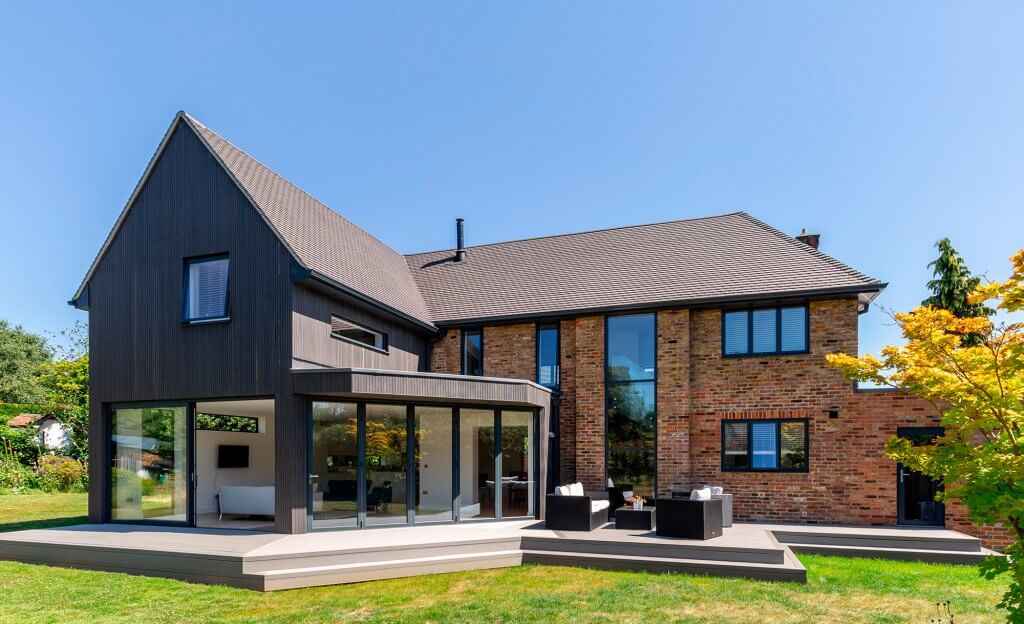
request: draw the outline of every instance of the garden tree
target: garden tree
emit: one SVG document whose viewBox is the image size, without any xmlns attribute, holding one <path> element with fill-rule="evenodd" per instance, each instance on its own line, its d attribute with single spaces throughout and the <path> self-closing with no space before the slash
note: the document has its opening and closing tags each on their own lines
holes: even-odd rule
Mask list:
<svg viewBox="0 0 1024 624">
<path fill-rule="evenodd" d="M 941 254 L 927 266 L 933 270 L 934 278 L 926 284 L 933 294 L 922 302 L 922 305 L 945 309 L 961 319 L 980 316 L 991 316 L 994 312 L 982 302 L 972 303 L 967 299 L 980 283 L 980 278 L 972 275 L 965 262 L 952 245 L 948 238 L 943 238 L 935 244 Z M 972 334 L 965 334 L 963 343 L 969 345 L 978 345 L 982 343 L 982 337 Z"/>
<path fill-rule="evenodd" d="M 940 413 L 945 433 L 930 446 L 913 446 L 908 440 L 894 437 L 886 444 L 886 455 L 910 468 L 943 481 L 945 488 L 937 497 L 940 501 L 962 501 L 972 522 L 989 525 L 1000 523 L 1009 528 L 1014 541 L 1006 550 L 1009 558 L 989 558 L 982 571 L 989 577 L 1008 571 L 1011 575 L 1010 588 L 1000 605 L 1009 611 L 1009 622 L 1024 624 L 1024 403 L 1024 323 L 1010 322 L 994 325 L 983 309 L 986 301 L 998 301 L 997 308 L 1012 316 L 1024 311 L 1024 249 L 1012 256 L 1012 275 L 1003 282 L 976 284 L 966 301 L 977 314 L 962 318 L 949 309 L 927 306 L 893 316 L 907 342 L 904 346 L 885 346 L 879 359 L 871 354 L 860 357 L 845 354 L 829 355 L 828 362 L 842 371 L 847 378 L 892 386 L 931 402 Z M 978 336 L 977 343 L 965 341 L 965 336 Z"/>
<path fill-rule="evenodd" d="M 70 454 L 79 460 L 86 460 L 88 451 L 89 373 L 89 355 L 80 355 L 76 360 L 63 359 L 45 363 L 40 366 L 39 382 L 49 393 L 47 412 L 52 414 L 70 432 L 72 445 Z"/>
<path fill-rule="evenodd" d="M 51 353 L 42 337 L 26 331 L 19 326 L 11 325 L 8 321 L 0 319 L 0 402 L 13 403 L 37 403 L 45 401 L 47 397 L 47 391 L 39 382 L 38 375 L 41 365 L 50 359 Z"/>
</svg>

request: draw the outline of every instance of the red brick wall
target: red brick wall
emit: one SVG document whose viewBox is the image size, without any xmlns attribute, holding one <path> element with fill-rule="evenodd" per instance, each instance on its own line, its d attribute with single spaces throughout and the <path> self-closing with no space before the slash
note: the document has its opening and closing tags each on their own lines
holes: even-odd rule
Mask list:
<svg viewBox="0 0 1024 624">
<path fill-rule="evenodd" d="M 559 420 L 560 481 L 565 484 L 576 481 L 576 348 L 576 322 L 573 318 L 560 322 L 560 387 L 562 394 L 560 401 Z"/>
<path fill-rule="evenodd" d="M 433 344 L 430 356 L 431 372 L 461 374 L 461 331 L 457 329 L 451 329 L 446 331 L 443 337 Z"/>
<path fill-rule="evenodd" d="M 656 394 L 657 416 L 657 481 L 660 492 L 690 489 L 690 375 L 690 310 L 665 310 L 657 313 L 657 383 Z"/>
<path fill-rule="evenodd" d="M 721 485 L 735 495 L 735 515 L 741 520 L 891 525 L 896 523 L 896 466 L 882 455 L 884 443 L 901 426 L 935 426 L 939 420 L 933 407 L 925 402 L 896 392 L 858 393 L 824 362 L 826 353 L 857 353 L 857 303 L 852 300 L 831 300 L 810 304 L 810 354 L 743 358 L 721 357 L 721 312 L 715 309 L 658 311 L 658 477 L 660 494 L 689 489 L 708 483 Z M 605 471 L 604 316 L 589 316 L 561 321 L 562 400 L 560 430 L 562 482 L 581 480 L 587 488 L 603 488 Z M 808 473 L 728 472 L 721 471 L 721 421 L 740 418 L 808 418 L 810 449 Z M 485 375 L 535 378 L 535 325 L 519 324 L 484 328 Z M 959 505 L 949 505 L 946 514 L 948 527 L 982 537 L 988 547 L 998 547 L 1007 542 L 1002 528 L 971 526 Z M 459 372 L 459 331 L 451 331 L 434 346 L 432 361 L 434 371 Z"/>
<path fill-rule="evenodd" d="M 486 326 L 483 331 L 483 353 L 484 361 L 483 372 L 485 376 L 534 380 L 536 375 L 536 324 L 523 324 Z"/>
<path fill-rule="evenodd" d="M 576 318 L 572 335 L 574 340 L 576 393 L 575 400 L 575 463 L 576 479 L 582 482 L 587 489 L 605 489 L 605 454 L 604 335 L 604 316 L 593 316 Z"/>
</svg>

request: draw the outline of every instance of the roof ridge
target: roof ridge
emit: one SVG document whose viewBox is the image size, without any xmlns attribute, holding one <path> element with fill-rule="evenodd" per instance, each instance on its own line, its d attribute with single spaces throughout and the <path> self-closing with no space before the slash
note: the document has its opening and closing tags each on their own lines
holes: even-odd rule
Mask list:
<svg viewBox="0 0 1024 624">
<path fill-rule="evenodd" d="M 399 257 L 405 256 L 370 232 L 353 221 L 348 219 L 334 209 L 320 201 L 314 196 L 286 178 L 264 163 L 233 143 L 186 111 L 182 111 L 178 114 L 188 118 L 192 122 L 209 132 L 265 169 L 280 180 L 311 199 L 318 205 L 324 208 L 328 214 L 349 224 L 375 240 Z"/>
<path fill-rule="evenodd" d="M 765 222 L 745 212 L 740 212 L 735 213 L 745 218 L 751 223 L 780 238 L 792 244 L 803 251 L 808 253 L 854 276 L 881 283 L 878 279 L 858 271 L 852 267 L 812 246 L 806 244 L 787 234 Z"/>
<path fill-rule="evenodd" d="M 695 221 L 718 219 L 733 216 L 750 216 L 741 211 L 724 214 L 685 218 L 646 223 L 617 226 L 573 232 L 537 236 L 466 246 L 466 250 L 478 248 L 554 238 L 560 238 L 614 231 Z M 456 248 L 445 248 L 427 251 L 404 254 L 406 258 L 421 256 L 456 250 Z"/>
</svg>

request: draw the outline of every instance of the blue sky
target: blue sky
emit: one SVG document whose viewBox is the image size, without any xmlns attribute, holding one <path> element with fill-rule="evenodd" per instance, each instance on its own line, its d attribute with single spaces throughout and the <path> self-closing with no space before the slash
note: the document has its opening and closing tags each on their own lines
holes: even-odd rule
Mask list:
<svg viewBox="0 0 1024 624">
<path fill-rule="evenodd" d="M 975 271 L 1003 278 L 1012 252 L 1024 245 L 1024 5 L 1008 3 L 642 3 L 414 3 L 263 6 L 259 3 L 5 3 L 0 9 L 0 58 L 4 59 L 0 97 L 0 316 L 39 332 L 59 330 L 86 316 L 66 305 L 177 110 L 185 110 L 402 253 L 452 246 L 454 217 L 465 217 L 470 244 L 744 210 L 793 235 L 803 227 L 822 234 L 822 250 L 891 285 L 877 301 L 894 309 L 908 309 L 923 298 L 934 241 L 948 235 Z M 873 351 L 898 336 L 877 309 L 861 318 L 861 351 Z"/>
</svg>

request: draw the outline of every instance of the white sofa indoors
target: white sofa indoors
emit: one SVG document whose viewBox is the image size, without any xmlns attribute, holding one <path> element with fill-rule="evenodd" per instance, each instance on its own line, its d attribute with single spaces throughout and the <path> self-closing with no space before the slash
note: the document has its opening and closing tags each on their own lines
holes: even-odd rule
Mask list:
<svg viewBox="0 0 1024 624">
<path fill-rule="evenodd" d="M 271 516 L 275 515 L 275 486 L 239 486 L 221 485 L 218 490 L 219 508 L 220 514 L 249 515 Z"/>
</svg>

